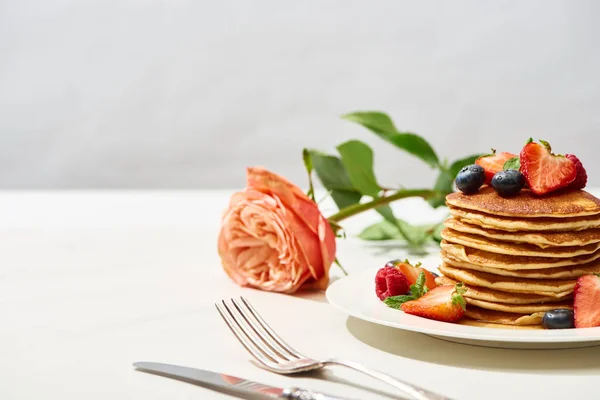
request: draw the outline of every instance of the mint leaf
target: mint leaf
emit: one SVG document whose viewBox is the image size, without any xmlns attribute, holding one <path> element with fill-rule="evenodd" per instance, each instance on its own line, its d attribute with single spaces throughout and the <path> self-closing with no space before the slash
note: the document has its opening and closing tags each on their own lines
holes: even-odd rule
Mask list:
<svg viewBox="0 0 600 400">
<path fill-rule="evenodd" d="M 415 284 L 410 285 L 410 291 L 412 295 L 416 300 L 424 294 L 424 290 L 425 276 L 424 272 L 420 272 Z"/>
<path fill-rule="evenodd" d="M 349 114 L 343 115 L 342 118 L 360 124 L 373 132 L 383 139 L 401 149 L 421 159 L 434 168 L 439 167 L 439 160 L 437 155 L 430 144 L 423 138 L 416 134 L 408 132 L 399 132 L 394 125 L 391 119 L 386 114 L 379 112 L 355 112 Z"/>
<path fill-rule="evenodd" d="M 456 305 L 460 305 L 463 310 L 467 309 L 466 308 L 466 302 L 463 296 L 463 294 L 465 294 L 467 290 L 462 282 L 455 285 L 455 292 L 452 296 L 452 304 Z"/>
<path fill-rule="evenodd" d="M 517 172 L 520 168 L 520 158 L 518 157 L 513 157 L 505 162 L 503 165 L 503 169 L 506 170 L 517 170 Z"/>
<path fill-rule="evenodd" d="M 353 185 L 343 164 L 340 158 L 317 151 L 313 149 L 305 149 L 310 159 L 311 165 L 322 184 L 331 194 L 331 196 L 338 208 L 341 209 L 360 202 L 362 195 Z"/>
<path fill-rule="evenodd" d="M 414 300 L 413 296 L 408 295 L 400 295 L 398 296 L 391 296 L 384 299 L 384 303 L 390 307 L 396 309 L 400 309 L 401 305 L 406 302 L 409 301 Z"/>
<path fill-rule="evenodd" d="M 416 281 L 416 285 L 418 289 L 422 291 L 426 281 L 426 277 L 424 272 L 420 272 L 418 277 Z"/>
<path fill-rule="evenodd" d="M 378 196 L 381 189 L 376 180 L 373 169 L 373 151 L 368 145 L 358 140 L 350 140 L 339 145 L 337 149 L 341 156 L 342 162 L 345 168 L 349 178 L 355 188 L 359 190 L 362 194 L 374 197 Z"/>
</svg>

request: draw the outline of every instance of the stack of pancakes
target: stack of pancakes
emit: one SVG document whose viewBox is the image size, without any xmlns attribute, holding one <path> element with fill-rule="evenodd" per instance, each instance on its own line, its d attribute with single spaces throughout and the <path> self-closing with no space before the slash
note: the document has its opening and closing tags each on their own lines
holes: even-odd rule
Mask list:
<svg viewBox="0 0 600 400">
<path fill-rule="evenodd" d="M 600 273 L 600 200 L 583 190 L 568 191 L 544 196 L 535 196 L 528 190 L 524 190 L 514 197 L 502 198 L 490 186 L 484 186 L 476 194 L 466 195 L 459 192 L 448 195 L 446 200 L 451 216 L 445 222 L 445 227 L 442 232 L 440 276 L 437 280 L 439 284 L 449 284 L 463 282 L 468 289 L 465 295 L 467 306 L 465 324 L 488 326 L 541 328 L 541 321 L 545 311 L 560 308 L 573 308 L 573 290 L 578 276 Z"/>
</svg>

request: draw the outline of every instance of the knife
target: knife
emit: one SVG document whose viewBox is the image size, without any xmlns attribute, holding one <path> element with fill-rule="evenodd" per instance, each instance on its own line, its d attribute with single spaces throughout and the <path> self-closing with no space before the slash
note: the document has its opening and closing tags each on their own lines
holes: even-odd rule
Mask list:
<svg viewBox="0 0 600 400">
<path fill-rule="evenodd" d="M 153 362 L 136 362 L 132 365 L 140 370 L 202 386 L 212 388 L 223 391 L 241 398 L 250 399 L 277 399 L 300 400 L 351 400 L 296 387 L 283 388 L 279 388 L 260 383 L 255 382 L 232 376 L 214 372 L 182 366 L 173 365 Z"/>
</svg>

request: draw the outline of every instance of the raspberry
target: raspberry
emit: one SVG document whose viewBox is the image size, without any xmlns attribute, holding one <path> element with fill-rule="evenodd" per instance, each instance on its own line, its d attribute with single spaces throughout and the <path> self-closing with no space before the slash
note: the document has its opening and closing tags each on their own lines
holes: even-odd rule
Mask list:
<svg viewBox="0 0 600 400">
<path fill-rule="evenodd" d="M 388 297 L 404 294 L 408 292 L 409 288 L 408 280 L 406 278 L 401 272 L 394 268 L 381 268 L 377 273 L 375 278 L 376 294 L 381 301 Z"/>
<path fill-rule="evenodd" d="M 586 186 L 587 182 L 587 175 L 586 171 L 578 157 L 572 154 L 566 154 L 565 157 L 570 160 L 575 164 L 576 168 L 576 177 L 574 181 L 567 187 L 570 189 L 582 189 Z"/>
</svg>

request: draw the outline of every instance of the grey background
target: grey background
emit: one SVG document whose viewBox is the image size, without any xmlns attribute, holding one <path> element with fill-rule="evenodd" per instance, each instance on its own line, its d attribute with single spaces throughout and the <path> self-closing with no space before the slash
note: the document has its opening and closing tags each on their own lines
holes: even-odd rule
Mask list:
<svg viewBox="0 0 600 400">
<path fill-rule="evenodd" d="M 337 143 L 354 138 L 368 141 L 376 150 L 376 171 L 383 185 L 431 186 L 435 175 L 426 165 L 384 143 L 365 130 L 338 117 L 354 110 L 386 110 L 399 127 L 425 135 L 442 157 L 454 158 L 493 147 L 517 152 L 529 136 L 549 140 L 557 151 L 577 153 L 588 169 L 591 185 L 600 185 L 600 161 L 598 155 L 600 120 L 600 50 L 598 52 L 600 1 L 306 1 L 259 0 L 255 1 L 27 0 L 0 0 L 0 188 L 229 188 L 243 185 L 246 165 L 261 165 L 285 175 L 302 186 L 306 183 L 300 153 L 305 146 L 332 151 Z"/>
</svg>

